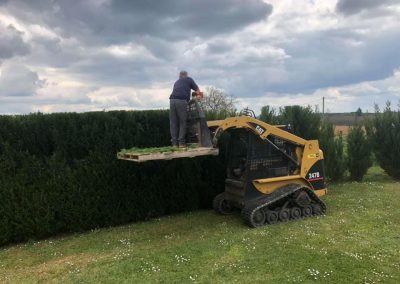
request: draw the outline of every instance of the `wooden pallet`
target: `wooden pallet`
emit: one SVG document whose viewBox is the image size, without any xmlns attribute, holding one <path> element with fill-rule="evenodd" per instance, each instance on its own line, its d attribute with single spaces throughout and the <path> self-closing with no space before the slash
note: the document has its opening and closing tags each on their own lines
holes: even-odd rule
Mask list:
<svg viewBox="0 0 400 284">
<path fill-rule="evenodd" d="M 180 150 L 172 152 L 167 152 L 153 153 L 145 154 L 125 153 L 117 156 L 118 159 L 131 161 L 138 162 L 143 162 L 155 160 L 169 160 L 177 158 L 191 158 L 199 156 L 213 155 L 214 156 L 218 155 L 219 151 L 217 148 L 210 148 L 200 147 L 198 148 L 191 148 L 183 150 Z"/>
</svg>

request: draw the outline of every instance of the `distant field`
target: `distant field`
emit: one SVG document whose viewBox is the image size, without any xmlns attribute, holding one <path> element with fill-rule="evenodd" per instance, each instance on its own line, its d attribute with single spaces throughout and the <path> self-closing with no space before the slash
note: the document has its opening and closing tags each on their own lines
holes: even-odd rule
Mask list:
<svg viewBox="0 0 400 284">
<path fill-rule="evenodd" d="M 370 119 L 376 114 L 372 113 L 365 113 L 360 116 L 358 116 L 354 113 L 325 113 L 324 115 L 325 119 L 334 124 L 335 125 L 341 125 L 341 126 L 345 125 L 349 126 L 353 125 L 358 122 L 361 122 L 367 119 Z"/>
<path fill-rule="evenodd" d="M 391 179 L 378 168 L 371 168 L 363 183 L 347 182 L 330 185 L 328 195 L 322 198 L 328 206 L 327 216 L 313 218 L 255 229 L 251 229 L 245 226 L 238 215 L 220 216 L 209 210 L 181 214 L 124 226 L 65 236 L 0 248 L 0 283 L 150 283 L 400 283 L 400 248 L 399 244 L 400 222 L 400 209 L 398 203 L 400 196 L 400 183 Z"/>
<path fill-rule="evenodd" d="M 351 126 L 355 125 L 357 123 L 361 123 L 368 119 L 372 119 L 375 114 L 371 113 L 362 114 L 361 116 L 358 116 L 354 113 L 326 113 L 324 116 L 326 120 L 330 122 L 335 125 L 335 134 L 339 134 L 340 132 L 344 135 L 347 135 Z"/>
</svg>

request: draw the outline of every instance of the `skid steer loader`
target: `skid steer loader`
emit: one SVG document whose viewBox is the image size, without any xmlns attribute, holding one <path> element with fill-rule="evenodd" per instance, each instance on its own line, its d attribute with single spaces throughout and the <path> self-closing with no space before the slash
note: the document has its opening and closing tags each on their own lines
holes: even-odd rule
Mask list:
<svg viewBox="0 0 400 284">
<path fill-rule="evenodd" d="M 255 227 L 324 214 L 326 210 L 326 205 L 319 197 L 327 193 L 324 177 L 324 157 L 317 140 L 306 140 L 291 133 L 290 126 L 276 126 L 270 125 L 255 118 L 254 112 L 247 110 L 242 115 L 217 121 L 209 121 L 208 125 L 215 146 L 222 132 L 228 132 L 227 163 L 227 168 L 225 184 L 225 191 L 214 198 L 213 207 L 219 214 L 232 214 L 236 209 L 240 209 L 243 220 L 249 227 Z"/>
</svg>

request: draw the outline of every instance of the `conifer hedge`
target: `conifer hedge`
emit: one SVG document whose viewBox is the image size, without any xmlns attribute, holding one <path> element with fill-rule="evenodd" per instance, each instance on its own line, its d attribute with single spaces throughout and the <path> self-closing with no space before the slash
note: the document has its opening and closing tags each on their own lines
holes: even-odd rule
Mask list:
<svg viewBox="0 0 400 284">
<path fill-rule="evenodd" d="M 106 112 L 41 114 L 41 113 L 19 116 L 0 116 L 0 245 L 10 242 L 24 241 L 30 238 L 40 238 L 64 232 L 74 232 L 99 227 L 116 225 L 171 213 L 202 208 L 210 206 L 212 198 L 224 188 L 224 166 L 221 157 L 199 157 L 195 159 L 180 159 L 168 161 L 159 161 L 137 164 L 116 159 L 116 154 L 119 149 L 133 146 L 144 147 L 169 145 L 169 123 L 167 111 L 114 111 Z"/>
<path fill-rule="evenodd" d="M 213 197 L 224 189 L 225 166 L 224 161 L 224 137 L 221 137 L 220 157 L 198 157 L 194 159 L 180 159 L 168 161 L 156 161 L 139 164 L 116 159 L 116 154 L 121 148 L 166 146 L 170 144 L 168 111 L 123 111 L 78 113 L 34 114 L 19 116 L 0 116 L 0 245 L 10 242 L 23 241 L 32 238 L 41 238 L 63 232 L 72 232 L 142 220 L 160 215 L 209 207 Z M 276 112 L 272 108 L 264 109 L 261 119 L 266 120 L 273 119 L 274 123 L 292 123 L 294 133 L 307 139 L 319 139 L 325 155 L 326 172 L 332 181 L 342 178 L 344 169 L 343 142 L 341 137 L 335 139 L 332 125 L 327 125 L 321 120 L 320 115 L 309 108 L 292 106 L 283 108 Z"/>
<path fill-rule="evenodd" d="M 357 125 L 350 128 L 347 138 L 347 161 L 351 179 L 359 182 L 362 181 L 363 176 L 367 173 L 369 167 L 372 166 L 372 161 L 371 157 L 372 151 L 371 146 L 367 138 L 364 130 L 362 125 Z"/>
<path fill-rule="evenodd" d="M 396 179 L 400 179 L 400 108 L 396 111 L 392 110 L 390 102 L 388 102 L 382 113 L 376 105 L 376 113 L 373 119 L 366 124 L 366 128 L 370 143 L 371 143 L 377 162 L 388 175 Z"/>
<path fill-rule="evenodd" d="M 330 181 L 338 181 L 342 179 L 347 169 L 346 160 L 344 150 L 344 142 L 343 137 L 341 133 L 336 137 L 335 132 L 334 125 L 330 122 L 324 121 L 321 126 L 320 132 L 319 139 L 320 146 L 323 151 L 324 155 L 324 159 L 325 173 L 327 177 Z"/>
<path fill-rule="evenodd" d="M 312 110 L 311 106 L 305 107 L 297 105 L 281 107 L 279 111 L 278 120 L 277 118 L 279 124 L 290 124 L 293 128 L 293 132 L 297 135 L 307 140 L 319 139 L 320 135 L 321 122 L 321 114 Z"/>
</svg>

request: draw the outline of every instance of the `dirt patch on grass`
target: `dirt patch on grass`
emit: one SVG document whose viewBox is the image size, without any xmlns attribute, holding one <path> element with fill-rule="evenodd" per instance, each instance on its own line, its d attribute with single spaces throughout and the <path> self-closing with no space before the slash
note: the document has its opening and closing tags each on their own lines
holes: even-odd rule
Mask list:
<svg viewBox="0 0 400 284">
<path fill-rule="evenodd" d="M 341 133 L 344 135 L 347 135 L 349 132 L 350 126 L 342 125 L 336 125 L 335 128 L 335 134 L 337 135 Z"/>
<path fill-rule="evenodd" d="M 18 282 L 21 280 L 26 280 L 32 277 L 36 279 L 40 282 L 48 282 L 57 277 L 61 274 L 74 273 L 78 273 L 89 265 L 105 259 L 112 256 L 109 254 L 104 255 L 97 254 L 81 253 L 83 254 L 72 255 L 50 260 L 34 266 L 28 267 L 20 268 L 16 271 L 14 270 L 9 279 L 2 279 L 4 280 L 8 280 L 12 283 L 13 282 Z"/>
<path fill-rule="evenodd" d="M 92 262 L 96 259 L 94 255 L 90 254 L 80 254 L 76 255 L 72 255 L 49 261 L 48 261 L 37 266 L 32 269 L 36 270 L 38 273 L 42 274 L 46 274 L 50 272 L 60 270 L 58 269 L 70 268 L 74 266 L 84 266 Z"/>
</svg>

